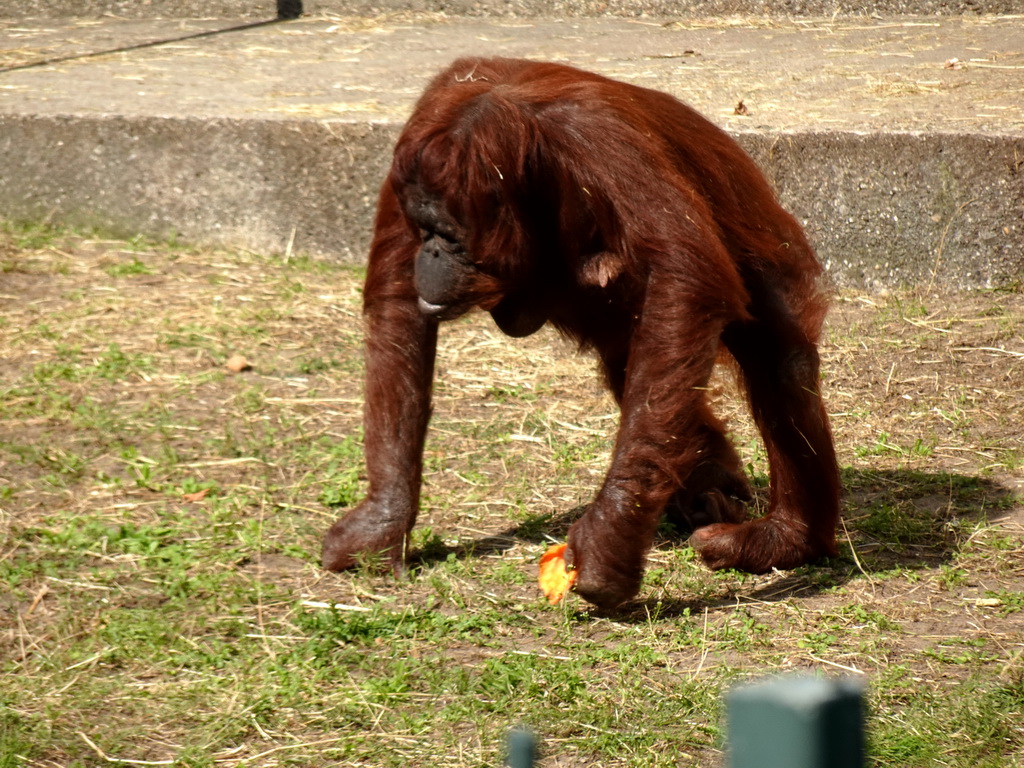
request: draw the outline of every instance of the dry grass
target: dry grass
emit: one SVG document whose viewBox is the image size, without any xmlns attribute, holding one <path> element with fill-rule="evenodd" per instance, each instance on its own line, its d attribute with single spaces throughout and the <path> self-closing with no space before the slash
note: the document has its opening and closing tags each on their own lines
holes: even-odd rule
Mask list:
<svg viewBox="0 0 1024 768">
<path fill-rule="evenodd" d="M 544 766 L 721 764 L 720 692 L 734 681 L 788 669 L 863 676 L 870 682 L 872 749 L 878 765 L 1018 766 L 1024 742 L 1024 441 L 1019 423 L 1024 365 L 1024 295 L 1009 293 L 945 294 L 938 291 L 838 296 L 824 349 L 827 392 L 846 485 L 843 557 L 819 566 L 761 577 L 707 572 L 668 530 L 657 545 L 641 597 L 619 614 L 593 614 L 577 599 L 550 610 L 535 587 L 535 562 L 551 537 L 558 540 L 602 479 L 617 416 L 589 361 L 548 331 L 518 342 L 503 338 L 483 316 L 451 324 L 442 335 L 415 573 L 406 583 L 372 573 L 325 574 L 315 566 L 322 530 L 362 492 L 360 436 L 361 344 L 358 272 L 311 260 L 102 240 L 8 227 L 0 236 L 0 654 L 0 766 L 105 765 L 496 765 L 503 731 L 525 721 L 544 736 Z M 716 394 L 763 500 L 766 467 L 762 450 L 724 375 Z M 253 368 L 235 375 L 222 366 L 238 352 Z"/>
</svg>

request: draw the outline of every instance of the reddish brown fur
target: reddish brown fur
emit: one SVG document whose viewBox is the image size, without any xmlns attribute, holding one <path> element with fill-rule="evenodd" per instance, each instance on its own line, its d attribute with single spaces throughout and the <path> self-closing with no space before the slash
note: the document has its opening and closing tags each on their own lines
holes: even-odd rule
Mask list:
<svg viewBox="0 0 1024 768">
<path fill-rule="evenodd" d="M 531 332 L 530 318 L 545 320 L 598 355 L 607 382 L 621 407 L 621 422 L 608 476 L 588 510 L 570 529 L 568 559 L 579 571 L 575 590 L 597 605 L 614 606 L 638 592 L 646 552 L 663 511 L 707 517 L 691 538 L 710 567 L 759 571 L 794 567 L 834 553 L 840 484 L 827 417 L 820 395 L 817 343 L 827 304 L 820 267 L 798 223 L 782 208 L 757 167 L 733 140 L 690 108 L 667 95 L 559 65 L 500 59 L 458 60 L 429 85 L 398 142 L 391 171 L 381 193 L 365 291 L 367 325 L 366 455 L 370 489 L 367 499 L 333 526 L 324 543 L 324 567 L 349 568 L 360 552 L 384 552 L 397 571 L 404 567 L 406 539 L 417 515 L 423 442 L 429 416 L 437 321 L 420 313 L 414 281 L 414 262 L 421 245 L 421 232 L 408 216 L 412 200 L 443 213 L 474 262 L 472 279 L 461 295 L 465 306 L 510 307 L 523 332 Z M 765 518 L 742 523 L 742 501 L 750 497 L 739 459 L 705 400 L 704 389 L 721 348 L 735 358 L 770 460 L 771 505 Z"/>
</svg>

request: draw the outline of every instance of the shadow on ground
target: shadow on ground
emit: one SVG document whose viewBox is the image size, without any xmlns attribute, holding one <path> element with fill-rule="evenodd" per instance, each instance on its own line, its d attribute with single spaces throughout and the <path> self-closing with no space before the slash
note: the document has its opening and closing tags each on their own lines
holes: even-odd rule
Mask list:
<svg viewBox="0 0 1024 768">
<path fill-rule="evenodd" d="M 990 477 L 914 470 L 847 468 L 841 473 L 845 490 L 843 519 L 838 532 L 841 556 L 793 571 L 784 578 L 747 592 L 742 598 L 761 602 L 781 601 L 797 595 L 806 597 L 843 585 L 860 573 L 871 575 L 896 569 L 913 570 L 938 567 L 951 561 L 968 538 L 977 528 L 999 523 L 1018 504 L 1012 490 Z M 414 554 L 415 567 L 426 567 L 452 558 L 463 559 L 506 551 L 519 543 L 539 544 L 564 538 L 569 527 L 587 508 L 581 505 L 565 513 L 537 517 L 498 533 L 447 547 L 438 540 Z M 614 613 L 619 620 L 648 620 L 653 613 L 663 617 L 736 606 L 737 595 L 711 602 L 700 600 L 642 600 L 628 603 Z M 686 539 L 666 527 L 657 544 L 676 543 L 683 546 Z M 767 489 L 756 489 L 755 508 L 767 507 Z"/>
</svg>

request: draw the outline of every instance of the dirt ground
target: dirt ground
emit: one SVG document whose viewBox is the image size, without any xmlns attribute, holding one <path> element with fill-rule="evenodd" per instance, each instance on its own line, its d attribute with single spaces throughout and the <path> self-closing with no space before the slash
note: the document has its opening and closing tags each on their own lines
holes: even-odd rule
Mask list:
<svg viewBox="0 0 1024 768">
<path fill-rule="evenodd" d="M 325 574 L 316 567 L 321 532 L 362 493 L 360 273 L 319 261 L 9 231 L 0 235 L 0 558 L 11 587 L 0 594 L 0 653 L 6 675 L 28 674 L 34 645 L 52 637 L 82 585 L 106 555 L 83 543 L 88 563 L 55 579 L 43 566 L 58 551 L 42 549 L 33 533 L 87 520 L 140 524 L 172 509 L 189 531 L 259 518 L 259 540 L 217 567 L 281 590 L 297 602 L 367 606 L 390 600 L 401 606 L 487 604 L 530 617 L 536 628 L 502 640 L 517 653 L 544 649 L 554 634 L 534 584 L 536 559 L 550 540 L 559 540 L 593 494 L 606 468 L 617 416 L 589 361 L 547 329 L 526 340 L 505 340 L 485 316 L 454 322 L 442 332 L 432 427 L 427 447 L 423 510 L 415 540 L 422 575 L 404 584 L 372 573 Z M 952 293 L 934 287 L 881 294 L 838 293 L 822 345 L 824 383 L 846 488 L 839 562 L 761 577 L 709 575 L 667 531 L 650 557 L 648 581 L 638 599 L 613 616 L 595 615 L 573 628 L 581 642 L 614 639 L 651 620 L 683 622 L 703 615 L 704 642 L 671 650 L 673 668 L 701 676 L 716 667 L 757 667 L 770 651 L 774 669 L 820 668 L 878 675 L 897 665 L 936 690 L 968 674 L 967 667 L 938 662 L 933 649 L 969 639 L 987 645 L 992 677 L 1021 675 L 1024 643 L 1024 410 L 1024 294 L 1017 292 Z M 727 419 L 764 505 L 767 484 L 766 457 L 724 371 L 712 396 Z M 771 646 L 754 652 L 730 639 L 738 607 L 776 633 Z M 867 631 L 855 608 L 886 617 L 884 649 L 828 645 Z M 117 587 L 134 606 L 145 600 L 126 576 Z M 244 355 L 250 367 L 229 373 L 224 364 L 232 354 Z M 469 643 L 451 651 L 469 662 L 483 651 Z M 35 764 L 51 766 L 75 752 L 68 747 Z M 145 759 L 168 755 L 154 746 Z M 570 611 L 587 608 L 572 596 Z"/>
</svg>

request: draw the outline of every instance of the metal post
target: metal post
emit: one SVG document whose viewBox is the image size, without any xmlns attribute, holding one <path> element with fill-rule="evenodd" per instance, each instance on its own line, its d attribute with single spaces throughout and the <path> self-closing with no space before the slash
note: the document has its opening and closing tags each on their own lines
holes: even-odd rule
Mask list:
<svg viewBox="0 0 1024 768">
<path fill-rule="evenodd" d="M 280 20 L 287 20 L 299 18 L 303 12 L 303 5 L 302 0 L 277 0 L 277 18 Z"/>
</svg>

